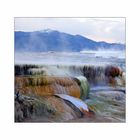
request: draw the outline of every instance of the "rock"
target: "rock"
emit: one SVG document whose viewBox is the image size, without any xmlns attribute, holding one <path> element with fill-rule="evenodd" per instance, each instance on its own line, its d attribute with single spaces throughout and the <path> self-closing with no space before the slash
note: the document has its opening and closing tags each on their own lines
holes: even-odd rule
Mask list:
<svg viewBox="0 0 140 140">
<path fill-rule="evenodd" d="M 66 102 L 62 99 L 54 96 L 48 96 L 46 99 L 47 103 L 48 101 L 49 103 L 54 110 L 56 110 L 56 115 L 55 113 L 54 120 L 57 121 L 61 121 L 59 122 L 64 121 L 75 119 L 83 116 L 82 115 L 82 114 L 79 110 L 75 109 L 74 105 L 73 108 L 71 104 L 70 106 L 70 103 Z"/>
<path fill-rule="evenodd" d="M 30 97 L 26 95 L 18 94 L 18 98 L 15 98 L 15 122 L 26 122 L 26 121 L 30 122 L 34 122 L 38 121 L 39 118 L 44 118 L 44 122 L 49 122 L 47 121 L 56 122 L 61 122 L 82 117 L 83 114 L 82 114 L 80 110 L 79 110 L 73 105 L 64 100 L 54 96 L 48 96 L 41 98 L 43 97 L 35 96 Z"/>
<path fill-rule="evenodd" d="M 109 66 L 107 67 L 106 67 L 105 71 L 105 75 L 109 77 L 109 76 L 113 77 L 113 78 L 121 75 L 122 74 L 121 70 L 117 67 L 113 66 Z"/>
<path fill-rule="evenodd" d="M 84 115 L 88 116 L 90 114 L 88 108 L 88 106 L 81 100 L 77 98 L 81 98 L 84 99 L 87 97 L 89 90 L 89 86 L 87 80 L 84 76 L 76 77 L 77 78 L 67 77 L 45 76 L 16 76 L 15 81 L 15 102 L 17 102 L 17 105 L 15 105 L 15 122 L 19 122 L 24 121 L 32 122 L 41 121 L 41 118 L 43 118 L 42 121 L 49 122 L 47 121 L 56 122 L 62 122 L 79 118 L 83 116 Z M 59 96 L 59 98 L 58 95 L 67 95 L 71 99 L 72 97 L 72 101 L 68 100 L 65 99 Z M 57 97 L 56 96 L 57 93 Z"/>
<path fill-rule="evenodd" d="M 16 101 L 15 102 L 15 120 L 16 122 L 20 122 L 23 121 L 24 118 L 23 113 L 21 109 L 21 108 L 20 104 Z"/>
<path fill-rule="evenodd" d="M 67 94 L 75 97 L 80 98 L 81 94 L 80 92 L 81 92 L 80 88 L 76 81 L 72 78 L 64 77 L 60 77 L 42 76 L 16 76 L 15 81 L 15 88 L 16 92 L 20 92 L 19 91 L 23 94 L 24 94 L 28 95 L 33 94 L 41 96 L 45 96 L 57 94 L 61 93 L 62 94 Z"/>
<path fill-rule="evenodd" d="M 47 102 L 42 99 L 38 97 L 30 97 L 25 95 L 19 94 L 18 93 L 18 97 L 15 98 L 15 122 L 19 122 L 23 121 L 27 118 L 31 118 L 35 116 L 36 117 L 41 115 L 46 116 L 48 117 L 52 112 L 51 113 L 49 112 L 51 107 L 49 106 Z"/>
</svg>

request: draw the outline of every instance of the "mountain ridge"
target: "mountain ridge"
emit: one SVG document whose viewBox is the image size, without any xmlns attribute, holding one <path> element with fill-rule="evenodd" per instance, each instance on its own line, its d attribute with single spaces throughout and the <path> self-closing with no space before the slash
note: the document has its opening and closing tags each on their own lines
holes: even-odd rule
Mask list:
<svg viewBox="0 0 140 140">
<path fill-rule="evenodd" d="M 56 31 L 58 30 L 45 29 L 47 30 L 35 31 L 30 32 L 20 31 L 16 31 L 14 32 L 15 36 L 15 51 L 40 52 L 56 51 L 57 52 L 61 51 L 62 52 L 77 52 L 85 50 L 90 50 L 107 49 L 124 50 L 125 48 L 125 44 L 117 43 L 108 43 L 104 41 L 98 41 L 98 42 L 85 37 L 81 35 L 72 35 L 67 33 Z"/>
</svg>

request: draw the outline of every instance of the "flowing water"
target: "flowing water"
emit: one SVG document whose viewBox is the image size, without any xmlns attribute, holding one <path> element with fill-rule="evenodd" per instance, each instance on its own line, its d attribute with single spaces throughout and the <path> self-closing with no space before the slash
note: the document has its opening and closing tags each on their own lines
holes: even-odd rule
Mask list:
<svg viewBox="0 0 140 140">
<path fill-rule="evenodd" d="M 52 52 L 44 53 L 46 52 L 34 53 L 24 53 L 26 52 L 19 53 L 15 53 L 15 66 L 16 84 L 15 88 L 19 88 L 20 86 L 24 87 L 24 83 L 26 86 L 29 84 L 33 86 L 40 84 L 43 85 L 40 90 L 40 86 L 32 88 L 33 87 L 24 88 L 25 93 L 33 92 L 44 96 L 47 92 L 51 95 L 58 94 L 63 94 L 67 93 L 65 98 L 69 95 L 80 98 L 88 105 L 89 109 L 95 112 L 96 118 L 103 118 L 97 121 L 101 122 L 105 121 L 106 122 L 125 122 L 125 61 L 125 51 L 83 51 L 79 53 L 75 52 L 71 53 L 62 52 L 60 53 Z M 40 76 L 44 78 L 29 78 L 30 75 Z M 95 118 L 92 118 L 94 119 L 89 121 L 97 122 Z"/>
</svg>

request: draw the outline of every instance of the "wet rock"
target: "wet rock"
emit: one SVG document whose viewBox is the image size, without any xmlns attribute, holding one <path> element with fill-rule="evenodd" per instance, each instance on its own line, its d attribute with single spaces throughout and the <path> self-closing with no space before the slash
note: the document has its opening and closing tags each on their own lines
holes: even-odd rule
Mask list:
<svg viewBox="0 0 140 140">
<path fill-rule="evenodd" d="M 26 95 L 33 94 L 41 96 L 44 96 L 53 95 L 57 93 L 57 94 L 61 93 L 62 94 L 67 94 L 75 97 L 80 98 L 81 94 L 80 88 L 78 84 L 73 78 L 65 77 L 60 77 L 42 76 L 25 76 L 27 77 L 21 76 L 16 76 L 15 81 L 15 88 L 16 92 L 20 92 L 19 91 L 23 94 L 28 94 Z"/>
<path fill-rule="evenodd" d="M 75 119 L 81 117 L 83 115 L 80 110 L 77 109 L 74 105 L 55 96 L 48 96 L 41 98 L 43 97 L 34 96 L 30 97 L 32 96 L 23 95 L 19 93 L 18 95 L 19 96 L 15 98 L 15 122 L 37 122 L 39 118 L 43 118 L 44 122 L 50 122 L 48 121 L 55 122 L 63 122 L 68 120 Z"/>
<path fill-rule="evenodd" d="M 23 111 L 22 112 L 20 104 L 16 101 L 15 102 L 15 120 L 16 122 L 20 122 L 24 120 Z"/>
<path fill-rule="evenodd" d="M 106 76 L 110 76 L 114 78 L 115 77 L 117 77 L 121 75 L 122 74 L 121 70 L 117 67 L 113 66 L 108 66 L 105 70 L 105 74 Z"/>
<path fill-rule="evenodd" d="M 51 107 L 55 110 L 56 110 L 56 115 L 55 113 L 54 120 L 57 121 L 61 121 L 59 122 L 64 121 L 65 121 L 78 118 L 83 116 L 82 115 L 82 114 L 79 110 L 75 109 L 74 105 L 73 108 L 71 104 L 70 106 L 70 103 L 67 102 L 62 99 L 59 98 L 54 96 L 48 96 L 46 99 L 46 101 L 50 103 Z"/>
<path fill-rule="evenodd" d="M 43 115 L 44 116 L 50 117 L 48 116 L 53 113 L 52 112 L 52 110 L 50 114 L 51 107 L 48 104 L 47 102 L 42 99 L 38 97 L 32 97 L 23 95 L 19 93 L 17 98 L 17 96 L 16 95 L 15 102 L 15 122 L 21 122 L 25 120 L 27 118 L 31 118 Z"/>
<path fill-rule="evenodd" d="M 43 78 L 40 79 L 39 77 L 38 78 L 38 80 L 32 77 L 32 78 L 26 81 L 29 81 L 25 83 L 28 84 L 25 86 L 37 86 L 41 85 L 42 86 L 48 84 L 54 83 L 54 79 L 57 81 L 56 84 L 61 86 L 62 87 L 70 86 L 71 82 L 70 78 L 66 77 L 66 78 L 63 77 L 59 78 L 56 76 L 60 75 L 63 76 L 76 77 L 80 75 L 82 75 L 87 78 L 88 82 L 91 84 L 96 85 L 100 84 L 101 85 L 115 84 L 115 82 L 114 78 L 119 76 L 123 78 L 123 73 L 122 68 L 116 65 L 97 66 L 90 65 L 80 66 L 72 66 L 74 65 L 68 66 L 62 66 L 58 65 L 54 66 L 33 65 L 17 65 L 16 64 L 15 69 L 16 76 L 23 76 L 23 77 L 27 76 L 40 76 L 41 78 L 41 75 L 45 77 L 47 76 L 45 75 L 48 75 L 47 79 L 48 79 L 46 83 L 46 80 L 42 80 Z M 51 90 L 52 93 L 53 91 L 51 87 L 49 85 L 47 89 Z M 69 81 L 70 81 L 70 85 L 68 82 Z M 67 82 L 63 82 L 66 81 L 67 81 Z M 44 69 L 44 73 L 43 71 Z M 51 78 L 49 78 L 50 76 Z M 54 78 L 55 76 L 56 78 Z M 50 79 L 52 78 L 52 80 Z"/>
</svg>

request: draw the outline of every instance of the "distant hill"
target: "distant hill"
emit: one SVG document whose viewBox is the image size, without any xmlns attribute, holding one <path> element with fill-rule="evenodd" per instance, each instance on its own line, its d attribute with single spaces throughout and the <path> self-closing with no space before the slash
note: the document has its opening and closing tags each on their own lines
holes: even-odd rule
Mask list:
<svg viewBox="0 0 140 140">
<path fill-rule="evenodd" d="M 15 51 L 22 51 L 41 52 L 54 51 L 58 51 L 56 52 L 62 51 L 66 52 L 71 51 L 78 52 L 84 50 L 89 50 L 108 49 L 125 50 L 125 45 L 123 44 L 115 43 L 99 42 L 92 40 L 89 39 L 80 35 L 73 35 L 57 31 L 48 29 L 49 30 L 45 30 L 39 31 L 29 32 L 15 31 Z"/>
</svg>

